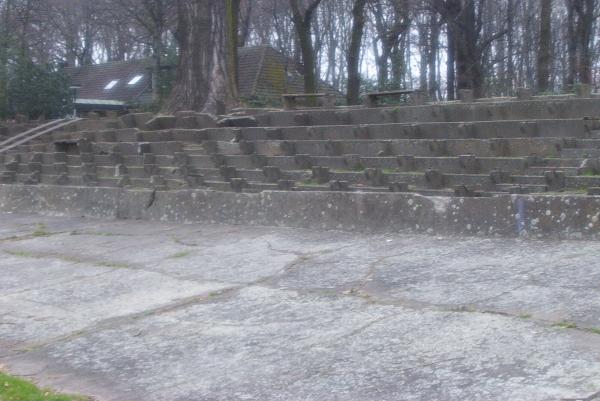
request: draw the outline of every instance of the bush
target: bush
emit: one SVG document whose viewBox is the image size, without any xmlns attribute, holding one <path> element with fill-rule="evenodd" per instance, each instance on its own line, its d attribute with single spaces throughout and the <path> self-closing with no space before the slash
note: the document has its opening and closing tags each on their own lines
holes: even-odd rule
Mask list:
<svg viewBox="0 0 600 401">
<path fill-rule="evenodd" d="M 22 114 L 34 119 L 43 116 L 47 118 L 54 118 L 66 115 L 72 109 L 72 94 L 69 88 L 69 80 L 66 74 L 61 70 L 52 65 L 37 65 L 27 59 L 19 59 L 8 72 L 8 85 L 7 102 L 9 115 Z"/>
</svg>

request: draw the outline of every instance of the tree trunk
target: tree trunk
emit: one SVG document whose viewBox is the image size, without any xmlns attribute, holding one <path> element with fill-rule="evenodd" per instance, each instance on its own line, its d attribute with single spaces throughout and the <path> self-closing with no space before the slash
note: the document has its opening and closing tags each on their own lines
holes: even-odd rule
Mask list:
<svg viewBox="0 0 600 401">
<path fill-rule="evenodd" d="M 236 104 L 237 92 L 234 77 L 232 80 L 231 64 L 228 60 L 231 55 L 231 36 L 237 37 L 237 32 L 232 36 L 233 31 L 229 26 L 235 11 L 231 0 L 178 0 L 178 27 L 176 33 L 176 38 L 179 44 L 180 52 L 177 80 L 169 99 L 166 103 L 163 111 L 170 112 L 181 110 L 201 110 L 205 112 L 216 114 L 223 114 L 229 108 Z"/>
<path fill-rule="evenodd" d="M 452 100 L 456 99 L 456 69 L 457 51 L 459 39 L 459 23 L 458 19 L 461 11 L 461 7 L 460 0 L 447 0 L 445 3 L 445 9 L 444 9 L 447 27 L 447 46 L 448 46 L 446 75 L 447 83 L 447 94 L 448 100 Z"/>
<path fill-rule="evenodd" d="M 315 93 L 317 89 L 316 69 L 311 30 L 313 12 L 322 0 L 313 0 L 310 4 L 305 12 L 301 12 L 298 0 L 290 0 L 290 4 L 292 9 L 292 17 L 301 51 L 304 70 L 304 93 Z"/>
<path fill-rule="evenodd" d="M 574 85 L 577 68 L 577 39 L 575 29 L 575 13 L 573 9 L 574 4 L 574 0 L 567 0 L 565 4 L 567 8 L 567 36 L 568 70 L 565 84 L 566 84 L 568 90 L 572 90 Z"/>
<path fill-rule="evenodd" d="M 551 44 L 552 36 L 551 22 L 552 6 L 552 0 L 541 0 L 540 27 L 539 50 L 537 64 L 538 92 L 547 92 L 549 88 L 550 69 L 552 42 Z"/>
<path fill-rule="evenodd" d="M 366 4 L 366 0 L 355 0 L 352 11 L 353 19 L 353 23 L 347 63 L 348 63 L 347 70 L 348 75 L 347 90 L 347 101 L 348 105 L 354 105 L 359 103 L 360 81 L 359 68 L 360 56 L 360 52 L 365 22 L 364 10 Z"/>
<path fill-rule="evenodd" d="M 429 43 L 428 59 L 429 81 L 429 97 L 433 100 L 435 100 L 439 86 L 439 82 L 437 79 L 437 58 L 439 47 L 440 24 L 436 14 L 432 12 L 431 19 L 431 23 Z"/>
<path fill-rule="evenodd" d="M 578 29 L 578 48 L 579 52 L 578 63 L 578 71 L 579 81 L 583 84 L 592 84 L 592 63 L 591 46 L 593 26 L 595 17 L 594 14 L 596 4 L 596 0 L 580 0 L 577 8 L 579 24 Z"/>
</svg>

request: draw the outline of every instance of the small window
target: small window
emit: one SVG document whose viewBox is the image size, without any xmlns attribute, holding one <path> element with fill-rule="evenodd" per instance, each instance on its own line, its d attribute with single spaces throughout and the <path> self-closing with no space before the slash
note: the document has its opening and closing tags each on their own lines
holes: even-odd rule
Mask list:
<svg viewBox="0 0 600 401">
<path fill-rule="evenodd" d="M 128 85 L 134 85 L 138 83 L 143 77 L 143 75 L 135 75 L 128 83 Z"/>
<path fill-rule="evenodd" d="M 111 81 L 106 85 L 104 89 L 107 90 L 109 90 L 113 88 L 118 82 L 118 80 L 113 80 Z"/>
</svg>

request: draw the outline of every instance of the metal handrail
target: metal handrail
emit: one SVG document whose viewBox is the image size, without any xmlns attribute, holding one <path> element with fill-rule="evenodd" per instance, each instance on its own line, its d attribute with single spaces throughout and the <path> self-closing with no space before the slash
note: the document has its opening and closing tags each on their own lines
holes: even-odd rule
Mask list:
<svg viewBox="0 0 600 401">
<path fill-rule="evenodd" d="M 24 135 L 20 134 L 16 137 L 10 138 L 13 140 L 23 138 L 0 149 L 0 153 L 3 153 L 17 146 L 21 145 L 34 139 L 42 135 L 50 133 L 58 129 L 62 128 L 80 120 L 80 117 L 75 119 L 66 119 L 54 121 L 54 125 L 48 123 L 31 130 L 27 131 L 28 136 L 24 138 Z M 11 141 L 9 140 L 1 143 L 0 142 L 0 146 Z M 37 133 L 38 130 L 49 126 L 51 126 Z"/>
</svg>

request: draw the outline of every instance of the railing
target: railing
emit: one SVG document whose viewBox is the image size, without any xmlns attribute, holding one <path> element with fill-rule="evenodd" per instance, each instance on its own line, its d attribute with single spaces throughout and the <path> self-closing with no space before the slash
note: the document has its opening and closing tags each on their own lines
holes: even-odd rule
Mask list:
<svg viewBox="0 0 600 401">
<path fill-rule="evenodd" d="M 63 128 L 80 120 L 79 117 L 75 119 L 68 119 L 54 120 L 21 133 L 0 142 L 0 154 L 5 152 L 18 146 L 26 143 L 43 135 L 48 134 L 57 130 Z"/>
</svg>

